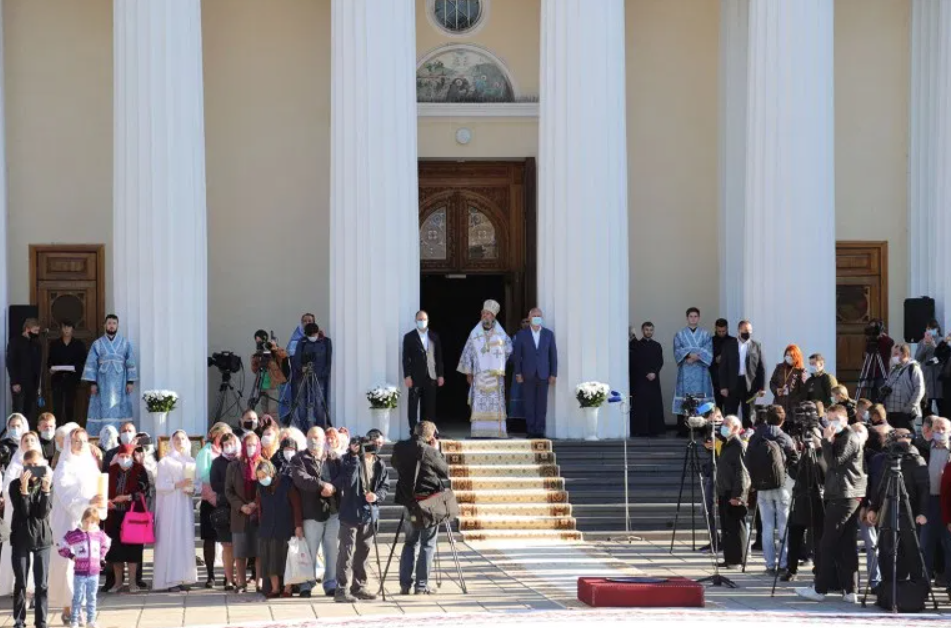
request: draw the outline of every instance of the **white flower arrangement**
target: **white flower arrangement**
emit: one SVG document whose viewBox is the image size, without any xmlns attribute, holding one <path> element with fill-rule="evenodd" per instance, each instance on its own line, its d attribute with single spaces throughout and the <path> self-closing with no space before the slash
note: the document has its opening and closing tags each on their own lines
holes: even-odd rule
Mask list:
<svg viewBox="0 0 951 628">
<path fill-rule="evenodd" d="M 143 393 L 143 400 L 145 401 L 148 412 L 169 412 L 175 409 L 176 404 L 178 400 L 178 396 L 176 392 L 169 390 L 148 390 Z"/>
<path fill-rule="evenodd" d="M 591 407 L 595 408 L 599 407 L 605 402 L 610 391 L 610 387 L 608 384 L 599 382 L 584 382 L 576 386 L 576 398 L 582 408 L 586 408 Z"/>
<path fill-rule="evenodd" d="M 371 409 L 389 409 L 396 408 L 400 392 L 397 387 L 389 384 L 384 384 L 367 391 L 366 396 L 370 403 Z"/>
</svg>

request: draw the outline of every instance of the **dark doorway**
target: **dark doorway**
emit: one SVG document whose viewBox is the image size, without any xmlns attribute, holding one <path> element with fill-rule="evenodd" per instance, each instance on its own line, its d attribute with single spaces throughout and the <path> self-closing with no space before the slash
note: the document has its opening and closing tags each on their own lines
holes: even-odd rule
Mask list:
<svg viewBox="0 0 951 628">
<path fill-rule="evenodd" d="M 460 358 L 469 334 L 479 321 L 483 303 L 487 299 L 493 299 L 499 302 L 504 314 L 507 306 L 505 295 L 505 277 L 501 274 L 461 274 L 457 275 L 423 274 L 421 278 L 421 308 L 429 314 L 431 329 L 439 335 L 442 344 L 445 382 L 437 397 L 437 415 L 439 425 L 459 427 L 467 425 L 469 416 L 468 401 L 468 384 L 465 375 L 456 370 Z"/>
</svg>

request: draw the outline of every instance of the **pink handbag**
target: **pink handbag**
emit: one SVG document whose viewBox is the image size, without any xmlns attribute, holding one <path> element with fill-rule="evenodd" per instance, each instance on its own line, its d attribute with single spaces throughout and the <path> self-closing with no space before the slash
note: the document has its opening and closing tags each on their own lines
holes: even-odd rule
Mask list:
<svg viewBox="0 0 951 628">
<path fill-rule="evenodd" d="M 120 531 L 120 542 L 128 545 L 137 545 L 154 544 L 155 540 L 154 523 L 154 515 L 147 509 L 144 497 L 140 496 L 138 503 L 143 507 L 141 513 L 135 510 L 136 502 L 132 502 L 122 521 Z"/>
</svg>

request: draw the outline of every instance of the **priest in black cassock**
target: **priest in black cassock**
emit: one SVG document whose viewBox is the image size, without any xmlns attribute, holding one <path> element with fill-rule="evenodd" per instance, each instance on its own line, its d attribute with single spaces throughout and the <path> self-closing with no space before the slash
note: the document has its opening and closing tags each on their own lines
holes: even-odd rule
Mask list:
<svg viewBox="0 0 951 628">
<path fill-rule="evenodd" d="M 653 339 L 654 327 L 650 321 L 642 324 L 642 339 L 632 340 L 631 363 L 632 393 L 633 397 L 631 409 L 631 436 L 661 436 L 665 430 L 664 410 L 659 375 L 663 365 L 663 350 L 661 345 Z"/>
</svg>

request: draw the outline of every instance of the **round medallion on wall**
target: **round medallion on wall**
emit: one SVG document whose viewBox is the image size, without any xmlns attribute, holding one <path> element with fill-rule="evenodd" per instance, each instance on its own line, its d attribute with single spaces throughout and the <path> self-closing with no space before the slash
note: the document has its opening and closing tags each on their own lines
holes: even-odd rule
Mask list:
<svg viewBox="0 0 951 628">
<path fill-rule="evenodd" d="M 460 128 L 456 132 L 456 140 L 459 144 L 463 145 L 467 145 L 471 141 L 472 137 L 472 133 L 470 129 L 464 127 Z"/>
<path fill-rule="evenodd" d="M 436 28 L 453 37 L 468 37 L 473 35 L 484 26 L 487 16 L 489 0 L 427 0 L 427 17 Z"/>
</svg>

